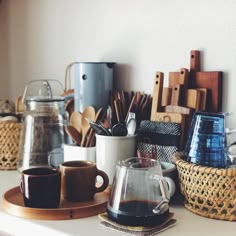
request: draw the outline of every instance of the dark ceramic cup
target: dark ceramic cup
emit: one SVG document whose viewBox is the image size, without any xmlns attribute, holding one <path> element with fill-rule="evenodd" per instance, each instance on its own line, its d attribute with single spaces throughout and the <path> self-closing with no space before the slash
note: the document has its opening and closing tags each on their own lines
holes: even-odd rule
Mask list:
<svg viewBox="0 0 236 236">
<path fill-rule="evenodd" d="M 39 167 L 33 168 L 23 170 L 21 174 L 20 187 L 23 197 L 24 203 L 26 207 L 39 208 L 58 208 L 60 203 L 61 183 L 61 175 L 59 170 L 54 169 L 46 167 Z"/>
<path fill-rule="evenodd" d="M 61 177 L 61 187 L 62 195 L 66 200 L 76 202 L 89 201 L 93 199 L 96 193 L 104 191 L 107 187 L 109 183 L 109 179 L 106 173 L 98 169 L 95 163 L 88 161 L 77 160 L 79 161 L 69 161 L 65 162 L 60 165 Z M 103 180 L 102 186 L 96 187 L 96 180 L 97 176 L 101 176 Z"/>
</svg>

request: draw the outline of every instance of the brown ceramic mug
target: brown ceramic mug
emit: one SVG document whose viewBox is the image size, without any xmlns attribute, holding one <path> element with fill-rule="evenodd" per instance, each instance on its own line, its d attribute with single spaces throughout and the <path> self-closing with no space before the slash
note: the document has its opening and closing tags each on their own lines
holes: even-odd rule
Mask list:
<svg viewBox="0 0 236 236">
<path fill-rule="evenodd" d="M 26 207 L 39 208 L 58 208 L 60 203 L 61 185 L 61 176 L 59 170 L 46 167 L 38 167 L 36 168 L 31 168 L 23 170 L 21 174 L 20 187 L 23 197 L 24 203 Z"/>
<path fill-rule="evenodd" d="M 62 195 L 66 200 L 75 202 L 82 201 L 89 201 L 93 199 L 96 193 L 104 191 L 107 187 L 109 183 L 108 177 L 106 173 L 98 169 L 94 162 L 78 160 L 76 161 L 68 161 L 61 163 L 60 167 L 61 175 L 61 187 Z M 103 180 L 103 184 L 96 188 L 96 180 L 97 176 L 101 176 Z"/>
</svg>

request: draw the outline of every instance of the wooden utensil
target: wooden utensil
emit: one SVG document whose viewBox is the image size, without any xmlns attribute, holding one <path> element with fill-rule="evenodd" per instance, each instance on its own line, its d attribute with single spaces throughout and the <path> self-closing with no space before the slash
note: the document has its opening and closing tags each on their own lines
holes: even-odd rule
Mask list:
<svg viewBox="0 0 236 236">
<path fill-rule="evenodd" d="M 70 125 L 77 129 L 77 130 L 80 134 L 82 131 L 81 123 L 82 121 L 82 114 L 78 112 L 74 111 L 71 115 L 70 120 Z"/>
<path fill-rule="evenodd" d="M 120 123 L 121 121 L 121 112 L 119 108 L 120 108 L 119 105 L 119 101 L 118 100 L 114 100 L 114 104 L 116 117 L 118 122 Z"/>
<path fill-rule="evenodd" d="M 81 126 L 82 130 L 82 137 L 81 146 L 84 146 L 85 145 L 86 137 L 90 128 L 90 126 L 86 119 L 87 118 L 91 120 L 94 120 L 95 116 L 95 111 L 94 107 L 90 106 L 89 106 L 83 111 L 82 116 Z"/>
<path fill-rule="evenodd" d="M 164 73 L 160 72 L 156 72 L 156 76 L 154 82 L 153 96 L 152 103 L 151 116 L 151 120 L 155 120 L 156 118 L 156 113 L 161 111 L 161 107 L 162 91 L 163 87 Z"/>
<path fill-rule="evenodd" d="M 75 143 L 75 144 L 80 146 L 81 145 L 82 137 L 81 133 L 78 132 L 76 128 L 70 125 L 66 126 L 65 125 L 65 130 L 66 132 L 71 138 Z"/>
<path fill-rule="evenodd" d="M 123 90 L 121 90 L 120 93 L 120 101 L 122 109 L 123 117 L 125 117 L 127 112 L 126 102 L 125 98 L 125 94 Z"/>
<path fill-rule="evenodd" d="M 90 129 L 88 136 L 88 138 L 85 145 L 87 147 L 93 147 L 91 146 L 95 145 L 94 138 L 95 140 L 95 134 L 93 130 L 94 129 Z M 95 123 L 99 120 L 101 115 L 103 111 L 103 108 L 99 108 L 95 115 L 94 121 Z"/>
<path fill-rule="evenodd" d="M 65 104 L 65 109 L 68 113 L 69 117 L 69 119 L 74 111 L 74 98 L 70 98 L 70 100 L 69 98 Z"/>
<path fill-rule="evenodd" d="M 132 96 L 131 94 L 131 98 L 132 97 L 129 107 L 125 120 L 125 123 L 127 121 L 129 112 L 134 112 L 135 108 L 134 110 L 135 106 L 136 94 Z"/>
<path fill-rule="evenodd" d="M 191 51 L 190 64 L 190 87 L 193 88 L 205 88 L 209 90 L 209 92 L 206 104 L 206 111 L 211 112 L 220 112 L 222 109 L 222 102 L 223 80 L 223 72 L 219 71 L 199 71 L 200 69 L 200 51 L 193 50 Z"/>
</svg>

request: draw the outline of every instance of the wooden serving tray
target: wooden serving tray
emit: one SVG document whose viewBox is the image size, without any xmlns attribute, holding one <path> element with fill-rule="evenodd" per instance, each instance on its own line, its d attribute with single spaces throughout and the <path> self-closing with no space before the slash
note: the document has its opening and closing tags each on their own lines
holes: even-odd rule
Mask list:
<svg viewBox="0 0 236 236">
<path fill-rule="evenodd" d="M 23 200 L 22 194 L 21 194 L 19 186 L 18 186 L 11 189 L 4 193 L 3 198 L 2 205 L 4 210 L 9 213 L 16 216 L 25 218 L 43 220 L 65 220 L 83 218 L 96 215 L 105 212 L 110 191 L 110 186 L 104 191 L 100 193 L 95 194 L 93 201 L 81 202 L 70 202 L 62 198 L 61 200 L 59 208 L 52 209 L 40 208 L 35 208 L 25 207 Z"/>
</svg>

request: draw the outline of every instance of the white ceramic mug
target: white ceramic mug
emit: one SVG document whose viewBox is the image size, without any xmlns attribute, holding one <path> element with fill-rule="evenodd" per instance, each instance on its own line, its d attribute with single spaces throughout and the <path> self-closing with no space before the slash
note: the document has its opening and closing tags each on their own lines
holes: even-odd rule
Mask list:
<svg viewBox="0 0 236 236">
<path fill-rule="evenodd" d="M 96 159 L 97 167 L 102 170 L 108 175 L 109 179 L 109 184 L 111 185 L 113 181 L 114 176 L 116 167 L 116 164 L 120 161 L 125 159 L 128 158 L 136 156 L 136 135 L 124 136 L 109 136 L 97 135 L 96 133 Z"/>
</svg>

